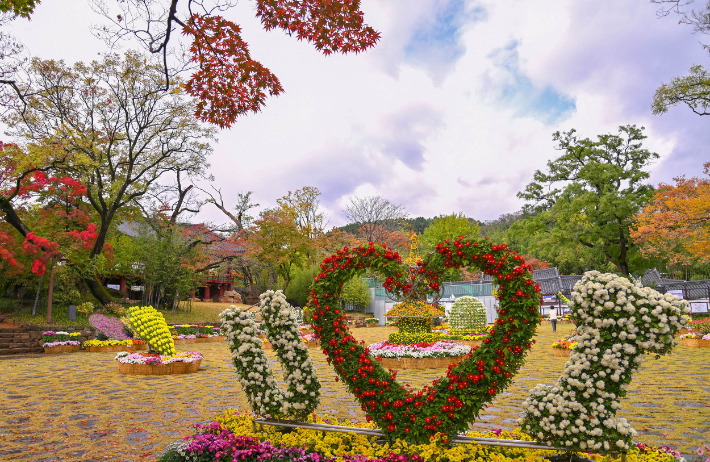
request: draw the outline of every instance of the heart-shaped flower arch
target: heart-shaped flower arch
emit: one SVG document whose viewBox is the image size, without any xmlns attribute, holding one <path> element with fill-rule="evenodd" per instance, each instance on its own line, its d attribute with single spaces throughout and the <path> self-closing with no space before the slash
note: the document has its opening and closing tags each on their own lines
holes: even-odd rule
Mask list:
<svg viewBox="0 0 710 462">
<path fill-rule="evenodd" d="M 401 257 L 383 244 L 363 246 L 353 249 L 346 247 L 324 260 L 321 273 L 315 278 L 310 295 L 309 307 L 313 310 L 313 326 L 324 347 L 323 352 L 340 377 L 361 404 L 369 422 L 373 421 L 390 437 L 404 439 L 414 443 L 427 443 L 432 435 L 443 433 L 443 442 L 467 430 L 469 423 L 475 420 L 483 406 L 510 384 L 511 378 L 522 364 L 539 321 L 540 289 L 532 278 L 531 269 L 522 258 L 503 245 L 493 245 L 487 240 L 466 240 L 460 238 L 437 244 L 436 250 L 413 268 L 402 266 Z M 475 267 L 496 278 L 500 303 L 499 317 L 482 345 L 458 364 L 449 368 L 446 375 L 418 392 L 396 383 L 394 372 L 388 372 L 369 356 L 369 351 L 352 336 L 347 327 L 345 315 L 340 311 L 338 301 L 344 283 L 369 267 L 385 277 L 384 287 L 396 297 L 422 298 L 438 292 L 440 275 L 447 267 Z"/>
</svg>

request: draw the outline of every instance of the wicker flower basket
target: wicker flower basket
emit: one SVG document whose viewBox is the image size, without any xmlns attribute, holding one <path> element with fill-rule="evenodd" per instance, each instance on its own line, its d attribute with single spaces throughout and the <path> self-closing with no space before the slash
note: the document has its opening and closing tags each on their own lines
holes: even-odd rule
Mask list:
<svg viewBox="0 0 710 462">
<path fill-rule="evenodd" d="M 314 341 L 305 342 L 306 344 L 309 348 L 318 347 L 321 345 L 319 340 L 312 340 Z"/>
<path fill-rule="evenodd" d="M 89 346 L 85 348 L 86 351 L 94 353 L 109 353 L 114 352 L 129 351 L 129 345 L 113 345 L 111 346 Z"/>
<path fill-rule="evenodd" d="M 694 348 L 710 348 L 710 340 L 695 339 L 691 339 L 685 338 L 686 339 L 682 339 L 684 346 Z"/>
<path fill-rule="evenodd" d="M 459 343 L 468 346 L 472 348 L 476 348 L 482 344 L 484 342 L 481 340 L 455 340 L 456 343 Z"/>
<path fill-rule="evenodd" d="M 451 365 L 455 365 L 466 357 L 466 355 L 456 357 L 434 358 L 403 358 L 399 359 L 389 358 L 382 358 L 380 363 L 384 368 L 397 370 L 404 369 L 424 369 L 447 368 Z"/>
<path fill-rule="evenodd" d="M 118 367 L 119 373 L 129 375 L 152 375 L 150 376 L 167 375 L 193 373 L 198 371 L 200 366 L 201 360 L 199 360 L 194 363 L 176 362 L 168 364 L 149 365 L 145 364 L 131 364 L 118 362 Z"/>
<path fill-rule="evenodd" d="M 147 351 L 148 349 L 148 344 L 146 343 L 142 343 L 144 344 L 134 344 L 128 348 L 134 351 Z"/>
<path fill-rule="evenodd" d="M 572 350 L 568 349 L 552 348 L 553 354 L 554 356 L 563 357 L 569 357 Z"/>
<path fill-rule="evenodd" d="M 689 330 L 686 328 L 681 328 L 675 335 L 675 337 L 680 337 L 681 335 L 689 333 Z"/>
<path fill-rule="evenodd" d="M 313 329 L 300 329 L 300 333 L 304 335 L 311 334 L 314 332 Z"/>
<path fill-rule="evenodd" d="M 68 353 L 77 352 L 79 349 L 79 345 L 60 345 L 56 346 L 50 347 L 45 347 L 44 350 L 45 354 L 55 354 Z"/>
<path fill-rule="evenodd" d="M 265 350 L 272 350 L 273 348 L 271 343 L 269 342 L 264 342 L 262 345 Z"/>
<path fill-rule="evenodd" d="M 379 324 L 377 323 L 365 323 L 366 327 L 371 328 L 375 327 L 379 327 Z"/>
<path fill-rule="evenodd" d="M 204 343 L 216 343 L 221 342 L 226 340 L 226 338 L 222 336 L 218 336 L 214 337 L 210 337 L 203 339 L 207 342 Z"/>
</svg>

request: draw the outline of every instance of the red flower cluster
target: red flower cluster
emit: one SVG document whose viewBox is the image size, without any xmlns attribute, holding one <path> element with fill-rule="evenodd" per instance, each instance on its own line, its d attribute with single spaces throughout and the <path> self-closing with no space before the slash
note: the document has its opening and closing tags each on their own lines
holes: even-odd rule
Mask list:
<svg viewBox="0 0 710 462">
<path fill-rule="evenodd" d="M 309 306 L 313 311 L 313 322 L 316 336 L 321 339 L 327 359 L 334 367 L 339 376 L 357 398 L 370 421 L 374 421 L 394 438 L 401 438 L 414 442 L 428 442 L 431 435 L 442 432 L 447 439 L 466 429 L 485 403 L 490 402 L 495 394 L 509 385 L 511 377 L 523 364 L 526 350 L 531 347 L 530 340 L 539 322 L 537 308 L 540 303 L 539 288 L 531 278 L 531 270 L 523 259 L 503 245 L 492 245 L 486 240 L 466 240 L 459 238 L 438 244 L 435 253 L 423 260 L 413 272 L 402 267 L 400 256 L 384 245 L 376 246 L 372 243 L 352 250 L 346 247 L 324 260 L 311 292 Z M 368 349 L 354 339 L 348 330 L 346 317 L 336 307 L 343 283 L 368 268 L 374 269 L 385 276 L 384 287 L 397 297 L 415 295 L 419 298 L 438 291 L 440 274 L 448 267 L 474 266 L 496 277 L 499 282 L 499 296 L 502 308 L 496 326 L 484 340 L 484 344 L 459 364 L 449 367 L 447 375 L 417 393 L 397 383 L 392 372 L 388 372 L 370 358 Z M 417 289 L 425 293 L 413 293 Z M 424 284 L 417 283 L 422 277 Z"/>
</svg>

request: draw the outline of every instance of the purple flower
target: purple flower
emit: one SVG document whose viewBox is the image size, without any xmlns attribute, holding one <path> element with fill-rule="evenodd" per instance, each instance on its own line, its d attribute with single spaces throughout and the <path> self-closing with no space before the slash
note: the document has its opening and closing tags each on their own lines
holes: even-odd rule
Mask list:
<svg viewBox="0 0 710 462">
<path fill-rule="evenodd" d="M 125 328 L 122 322 L 118 318 L 106 316 L 101 314 L 94 314 L 89 317 L 89 321 L 91 325 L 110 339 L 123 340 L 129 339 L 125 332 Z"/>
</svg>

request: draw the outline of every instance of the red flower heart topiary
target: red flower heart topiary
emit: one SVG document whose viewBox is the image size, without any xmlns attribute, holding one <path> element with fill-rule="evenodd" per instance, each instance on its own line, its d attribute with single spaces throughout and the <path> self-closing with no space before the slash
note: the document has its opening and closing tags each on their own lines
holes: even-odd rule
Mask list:
<svg viewBox="0 0 710 462">
<path fill-rule="evenodd" d="M 324 260 L 312 287 L 309 304 L 316 336 L 322 341 L 323 351 L 339 376 L 359 401 L 369 421 L 374 421 L 390 438 L 401 438 L 414 443 L 428 443 L 431 436 L 441 432 L 443 443 L 467 430 L 470 422 L 474 421 L 485 404 L 511 383 L 512 377 L 521 366 L 540 320 L 538 310 L 541 300 L 539 287 L 532 278 L 532 271 L 522 258 L 503 245 L 495 245 L 486 240 L 466 240 L 460 238 L 437 244 L 435 251 L 414 267 L 403 266 L 401 257 L 383 244 L 377 247 L 373 243 L 353 249 L 346 247 Z M 369 351 L 353 337 L 348 329 L 345 314 L 340 311 L 338 300 L 344 283 L 369 267 L 385 277 L 384 287 L 397 298 L 423 299 L 439 290 L 439 277 L 447 267 L 475 267 L 494 277 L 499 286 L 500 312 L 494 326 L 481 345 L 457 365 L 449 367 L 445 377 L 435 380 L 432 385 L 418 391 L 401 386 L 395 379 L 396 372 L 387 371 L 369 356 Z"/>
</svg>

